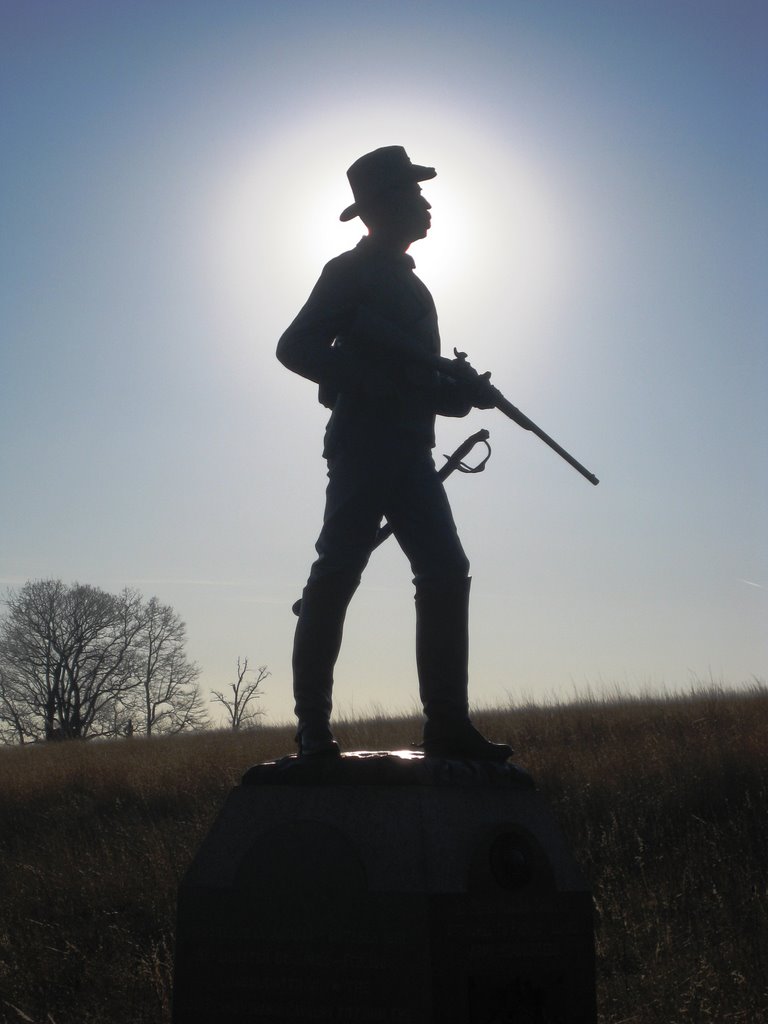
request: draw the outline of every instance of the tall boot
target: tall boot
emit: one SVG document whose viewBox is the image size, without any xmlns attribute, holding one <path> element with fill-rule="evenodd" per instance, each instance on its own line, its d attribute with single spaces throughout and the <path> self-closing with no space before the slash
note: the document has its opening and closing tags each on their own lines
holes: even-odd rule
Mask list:
<svg viewBox="0 0 768 1024">
<path fill-rule="evenodd" d="M 297 740 L 300 756 L 319 755 L 338 756 L 339 748 L 332 735 L 330 724 L 332 705 L 333 671 L 340 651 L 345 617 L 348 605 L 360 581 L 360 577 L 342 573 L 309 580 L 303 591 L 293 650 L 293 679 L 296 716 L 298 720 Z"/>
<path fill-rule="evenodd" d="M 508 745 L 489 742 L 470 723 L 468 701 L 468 670 L 469 642 L 468 625 L 470 578 L 435 583 L 417 582 L 415 598 L 416 608 L 416 656 L 421 700 L 426 718 L 423 747 L 426 754 L 432 756 L 504 761 L 514 753 Z"/>
</svg>

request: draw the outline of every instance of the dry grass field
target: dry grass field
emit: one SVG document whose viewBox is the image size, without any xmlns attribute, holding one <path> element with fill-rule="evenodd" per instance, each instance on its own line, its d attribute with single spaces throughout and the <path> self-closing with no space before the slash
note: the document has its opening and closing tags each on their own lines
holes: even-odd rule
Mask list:
<svg viewBox="0 0 768 1024">
<path fill-rule="evenodd" d="M 510 739 L 557 816 L 593 888 L 596 911 L 600 1023 L 609 1024 L 760 1024 L 768 1019 L 768 688 L 757 684 L 736 692 L 710 687 L 682 697 L 649 697 L 632 700 L 587 699 L 568 704 L 501 709 L 476 713 L 476 720 L 492 737 Z M 169 1021 L 176 887 L 227 793 L 248 765 L 291 751 L 291 731 L 287 726 L 244 733 L 206 733 L 177 738 L 0 749 L 0 1021 L 10 1024 L 164 1024 Z M 417 721 L 379 719 L 344 723 L 337 732 L 348 750 L 408 747 L 420 731 Z"/>
</svg>

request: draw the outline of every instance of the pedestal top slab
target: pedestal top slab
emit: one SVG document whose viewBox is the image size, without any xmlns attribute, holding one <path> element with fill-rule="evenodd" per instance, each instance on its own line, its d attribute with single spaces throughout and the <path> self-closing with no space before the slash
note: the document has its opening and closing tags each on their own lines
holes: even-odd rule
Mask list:
<svg viewBox="0 0 768 1024">
<path fill-rule="evenodd" d="M 419 751 L 407 749 L 392 751 L 347 751 L 339 757 L 316 756 L 300 758 L 294 755 L 252 766 L 243 775 L 242 784 L 246 786 L 271 785 L 309 786 L 316 785 L 351 785 L 483 787 L 534 789 L 533 779 L 525 770 L 511 763 L 428 757 Z"/>
</svg>

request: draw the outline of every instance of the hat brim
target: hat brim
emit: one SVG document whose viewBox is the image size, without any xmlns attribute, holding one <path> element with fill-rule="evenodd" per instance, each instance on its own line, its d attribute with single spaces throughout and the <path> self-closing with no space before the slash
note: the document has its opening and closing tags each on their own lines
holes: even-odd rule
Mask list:
<svg viewBox="0 0 768 1024">
<path fill-rule="evenodd" d="M 437 173 L 435 168 L 412 164 L 398 181 L 390 183 L 384 191 L 401 184 L 429 180 L 435 177 Z M 355 202 L 343 210 L 339 218 L 344 223 L 360 215 L 370 203 Z M 372 196 L 370 200 L 375 200 L 376 196 Z M 378 195 L 384 194 L 381 191 Z"/>
</svg>

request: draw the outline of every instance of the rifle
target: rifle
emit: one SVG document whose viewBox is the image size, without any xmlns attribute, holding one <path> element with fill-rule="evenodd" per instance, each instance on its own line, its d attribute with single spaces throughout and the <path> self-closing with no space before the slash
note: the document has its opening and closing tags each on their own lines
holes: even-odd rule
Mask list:
<svg viewBox="0 0 768 1024">
<path fill-rule="evenodd" d="M 454 360 L 426 352 L 413 345 L 412 341 L 404 330 L 367 306 L 361 306 L 358 311 L 353 333 L 367 346 L 393 358 L 427 366 L 458 382 L 465 382 L 475 385 L 481 395 L 490 399 L 488 407 L 495 407 L 524 429 L 533 432 L 591 483 L 596 486 L 600 481 L 524 414 L 507 400 L 503 394 L 489 382 L 490 374 L 480 374 L 467 362 L 467 354 L 454 349 Z"/>
<path fill-rule="evenodd" d="M 491 455 L 491 448 L 489 442 L 489 431 L 484 428 L 467 438 L 451 455 L 445 455 L 445 462 L 438 472 L 438 477 L 442 482 L 455 471 L 470 474 L 474 474 L 483 471 Z M 478 464 L 471 466 L 464 461 L 478 442 L 484 444 L 487 450 L 485 455 Z M 377 531 L 373 547 L 374 550 L 384 542 L 393 532 L 393 527 L 386 521 Z M 292 610 L 298 617 L 301 607 L 301 598 L 292 604 Z"/>
<path fill-rule="evenodd" d="M 488 396 L 492 401 L 492 405 L 524 429 L 530 431 L 536 435 L 573 467 L 593 485 L 597 485 L 599 481 L 597 477 L 589 471 L 523 413 L 507 400 L 500 390 L 489 383 L 488 376 L 478 374 L 467 361 L 467 354 L 454 349 L 454 353 L 460 367 L 466 365 L 466 374 L 462 370 L 458 375 L 460 379 L 475 381 L 480 386 L 483 394 Z"/>
</svg>

